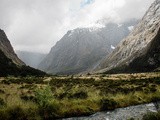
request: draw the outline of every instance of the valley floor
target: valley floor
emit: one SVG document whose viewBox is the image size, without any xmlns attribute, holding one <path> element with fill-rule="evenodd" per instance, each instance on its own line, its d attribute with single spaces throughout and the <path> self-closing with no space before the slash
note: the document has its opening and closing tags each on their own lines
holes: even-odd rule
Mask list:
<svg viewBox="0 0 160 120">
<path fill-rule="evenodd" d="M 117 108 L 125 107 L 134 105 L 160 101 L 160 72 L 156 72 L 152 73 L 125 74 L 104 75 L 106 74 L 97 75 L 73 76 L 63 76 L 41 77 L 11 77 L 0 78 L 0 119 L 8 120 L 17 118 L 21 120 L 24 119 L 55 119 L 79 116 L 91 115 L 99 111 L 104 111 L 113 110 Z"/>
</svg>

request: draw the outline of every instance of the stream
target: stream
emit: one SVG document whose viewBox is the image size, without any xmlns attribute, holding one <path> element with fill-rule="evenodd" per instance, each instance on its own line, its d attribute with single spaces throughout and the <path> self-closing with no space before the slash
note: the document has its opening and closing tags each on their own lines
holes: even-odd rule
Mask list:
<svg viewBox="0 0 160 120">
<path fill-rule="evenodd" d="M 84 117 L 80 117 L 66 118 L 60 120 L 127 120 L 131 118 L 137 119 L 141 120 L 144 114 L 148 113 L 149 112 L 156 112 L 160 110 L 160 101 L 158 102 L 152 103 L 139 105 L 126 107 L 127 108 L 118 108 L 112 111 L 100 112 L 98 112 L 90 116 Z"/>
</svg>

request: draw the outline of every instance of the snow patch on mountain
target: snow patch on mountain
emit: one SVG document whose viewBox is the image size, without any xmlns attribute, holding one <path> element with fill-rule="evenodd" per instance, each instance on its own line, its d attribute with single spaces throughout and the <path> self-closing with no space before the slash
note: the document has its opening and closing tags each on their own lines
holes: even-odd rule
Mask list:
<svg viewBox="0 0 160 120">
<path fill-rule="evenodd" d="M 68 36 L 69 36 L 69 37 L 73 35 L 74 31 L 75 30 L 71 30 Z"/>
<path fill-rule="evenodd" d="M 112 45 L 111 44 L 111 49 L 115 50 L 114 49 L 116 48 Z"/>
<path fill-rule="evenodd" d="M 103 28 L 107 27 L 103 24 L 99 23 L 93 23 L 91 24 L 90 24 L 84 27 L 85 28 L 89 28 L 87 29 L 91 32 L 99 30 L 102 28 Z"/>
<path fill-rule="evenodd" d="M 159 64 L 160 62 L 159 58 L 160 56 L 159 52 L 160 44 L 159 46 L 160 26 L 160 0 L 155 0 L 155 1 L 151 6 L 137 26 L 135 26 L 135 28 L 131 25 L 129 25 L 128 30 L 132 30 L 128 37 L 127 37 L 120 42 L 115 49 L 109 56 L 107 55 L 105 59 L 101 62 L 97 68 L 98 72 L 108 72 L 108 71 L 112 73 L 123 72 L 142 72 L 151 71 L 155 69 L 159 68 Z"/>
<path fill-rule="evenodd" d="M 130 32 L 127 27 L 133 25 L 137 24 L 137 20 L 130 20 L 125 22 L 124 22 L 121 27 L 118 28 L 118 26 L 116 23 L 110 22 L 107 24 L 100 23 L 91 24 L 86 27 L 79 28 L 68 31 L 56 44 L 57 45 L 53 46 L 50 52 L 42 62 L 40 63 L 38 68 L 49 73 L 54 74 L 75 74 L 88 71 L 95 67 L 95 64 L 97 67 L 97 63 L 102 60 L 105 56 L 112 52 L 115 47 L 120 41 L 121 40 L 127 36 Z"/>
<path fill-rule="evenodd" d="M 118 24 L 117 23 L 118 27 L 120 27 L 124 24 Z"/>
<path fill-rule="evenodd" d="M 134 28 L 134 26 L 130 26 L 129 25 L 128 30 L 132 31 Z"/>
<path fill-rule="evenodd" d="M 70 30 L 68 33 L 68 37 L 72 37 L 72 35 L 76 33 L 80 34 L 80 33 L 88 31 L 86 32 L 92 32 L 102 30 L 100 29 L 107 27 L 105 25 L 97 23 L 94 24 L 89 24 L 89 25 L 82 28 L 81 27 L 76 29 Z"/>
</svg>

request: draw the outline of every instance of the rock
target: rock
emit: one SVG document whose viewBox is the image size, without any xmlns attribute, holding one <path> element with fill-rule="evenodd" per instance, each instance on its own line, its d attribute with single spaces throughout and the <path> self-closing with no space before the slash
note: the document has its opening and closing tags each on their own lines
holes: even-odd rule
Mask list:
<svg viewBox="0 0 160 120">
<path fill-rule="evenodd" d="M 75 74 L 83 72 L 88 71 L 94 67 L 96 66 L 99 61 L 113 50 L 113 46 L 116 46 L 119 42 L 122 39 L 127 36 L 130 32 L 131 31 L 127 28 L 130 26 L 134 26 L 137 22 L 138 21 L 133 19 L 123 23 L 120 25 L 113 23 L 108 23 L 103 26 L 98 27 L 84 28 L 78 28 L 67 32 L 60 41 L 58 41 L 56 45 L 52 48 L 50 52 L 47 56 L 40 64 L 38 68 L 49 73 L 54 74 Z"/>
<path fill-rule="evenodd" d="M 98 71 L 98 73 L 108 73 L 137 72 L 143 72 L 152 71 L 160 67 L 160 0 L 156 0 L 151 6 L 142 19 L 139 23 L 130 34 L 130 35 L 121 41 L 112 53 L 103 60 L 98 66 L 94 71 Z"/>
<path fill-rule="evenodd" d="M 0 50 L 3 51 L 6 56 L 12 60 L 15 64 L 21 66 L 26 64 L 20 60 L 15 53 L 12 46 L 11 46 L 10 42 L 7 37 L 4 31 L 0 29 Z"/>
<path fill-rule="evenodd" d="M 9 75 L 20 76 L 25 76 L 29 75 L 38 76 L 43 76 L 47 74 L 41 71 L 30 67 L 25 65 L 24 62 L 21 61 L 17 56 L 14 51 L 12 46 L 11 46 L 10 42 L 7 38 L 4 32 L 5 31 L 0 30 L 0 77 L 4 77 Z"/>
<path fill-rule="evenodd" d="M 160 102 L 158 102 L 154 103 L 144 104 L 140 105 L 132 106 L 124 108 L 119 108 L 112 111 L 100 112 L 97 113 L 93 115 L 86 117 L 80 117 L 61 119 L 64 120 L 127 120 L 131 118 L 133 118 L 137 120 L 137 119 L 141 120 L 145 114 L 147 114 L 149 112 L 157 112 L 160 110 L 156 108 L 158 107 L 156 106 L 160 107 Z"/>
</svg>

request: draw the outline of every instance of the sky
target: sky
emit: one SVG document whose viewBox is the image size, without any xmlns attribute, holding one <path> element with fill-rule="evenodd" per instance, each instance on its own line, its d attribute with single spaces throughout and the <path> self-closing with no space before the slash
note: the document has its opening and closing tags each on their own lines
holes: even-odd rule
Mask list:
<svg viewBox="0 0 160 120">
<path fill-rule="evenodd" d="M 60 40 L 67 31 L 80 27 L 80 28 L 93 26 L 96 25 L 97 21 L 112 21 L 118 23 L 120 23 L 132 18 L 141 19 L 151 4 L 155 0 L 0 0 L 0 29 L 4 30 L 8 37 L 15 50 L 27 51 L 43 53 L 48 53 L 52 47 L 56 44 L 56 42 Z"/>
</svg>

